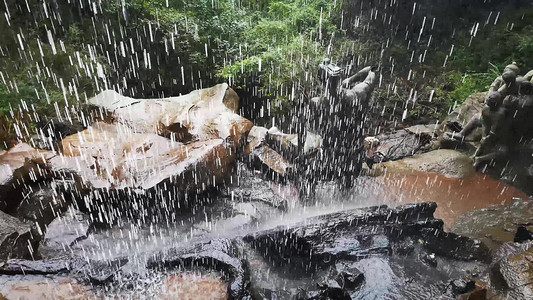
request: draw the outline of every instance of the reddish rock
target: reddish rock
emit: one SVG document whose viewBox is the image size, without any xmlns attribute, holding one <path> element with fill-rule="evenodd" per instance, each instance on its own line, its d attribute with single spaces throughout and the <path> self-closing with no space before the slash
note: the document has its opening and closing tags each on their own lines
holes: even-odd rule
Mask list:
<svg viewBox="0 0 533 300">
<path fill-rule="evenodd" d="M 47 160 L 55 155 L 52 151 L 38 150 L 25 143 L 19 143 L 8 150 L 0 153 L 0 210 L 5 211 L 13 210 L 20 202 L 22 195 L 14 192 L 24 184 L 29 184 L 42 178 L 47 175 L 44 165 Z"/>
</svg>

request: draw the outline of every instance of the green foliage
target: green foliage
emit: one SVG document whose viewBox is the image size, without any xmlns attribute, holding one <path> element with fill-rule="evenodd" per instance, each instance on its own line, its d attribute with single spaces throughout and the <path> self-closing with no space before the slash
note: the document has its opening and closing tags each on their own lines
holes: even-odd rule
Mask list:
<svg viewBox="0 0 533 300">
<path fill-rule="evenodd" d="M 442 75 L 436 85 L 435 88 L 437 99 L 446 99 L 446 107 L 448 108 L 456 103 L 460 104 L 469 96 L 475 93 L 487 91 L 494 79 L 498 76 L 493 73 L 485 73 L 463 74 L 456 71 L 451 71 Z"/>
<path fill-rule="evenodd" d="M 469 33 L 464 33 L 461 37 L 448 66 L 448 70 L 456 70 L 469 73 L 486 72 L 491 68 L 491 64 L 496 65 L 501 71 L 504 66 L 514 61 L 522 68 L 533 68 L 533 26 L 530 21 L 533 17 L 533 10 L 529 9 L 509 15 L 494 26 L 488 26 L 480 30 L 478 36 L 471 40 Z"/>
<path fill-rule="evenodd" d="M 225 80 L 231 79 L 237 87 L 246 88 L 248 77 L 255 75 L 262 79 L 260 89 L 266 96 L 274 99 L 274 111 L 286 111 L 290 105 L 290 100 L 294 99 L 291 92 L 295 89 L 309 90 L 309 86 L 313 84 L 312 79 L 314 74 L 309 74 L 309 70 L 315 70 L 322 59 L 328 55 L 327 48 L 332 34 L 343 35 L 337 28 L 331 15 L 337 15 L 339 8 L 334 1 L 314 0 L 299 0 L 295 1 L 270 1 L 267 5 L 263 5 L 264 9 L 250 18 L 250 24 L 242 36 L 241 42 L 244 46 L 239 51 L 239 55 L 237 59 L 220 70 L 217 75 Z M 338 39 L 339 43 L 345 43 L 343 39 Z M 333 57 L 342 53 L 333 53 Z M 339 47 L 330 47 L 336 49 Z"/>
<path fill-rule="evenodd" d="M 530 21 L 533 17 L 533 10 L 529 9 L 507 15 L 495 25 L 490 25 L 480 28 L 476 37 L 472 38 L 469 31 L 461 32 L 454 44 L 453 54 L 447 60 L 447 65 L 443 67 L 443 63 L 451 50 L 439 51 L 427 60 L 421 69 L 416 72 L 418 74 L 423 71 L 425 75 L 412 79 L 413 85 L 419 88 L 424 93 L 429 94 L 430 90 L 435 90 L 434 99 L 439 105 L 438 109 L 441 120 L 454 105 L 460 105 L 469 96 L 475 93 L 487 91 L 491 84 L 501 73 L 506 65 L 515 61 L 521 69 L 521 74 L 525 74 L 528 70 L 533 69 L 533 26 Z M 390 52 L 393 57 L 404 58 L 403 65 L 409 65 L 405 60 L 409 55 L 405 48 L 397 45 L 391 48 Z M 419 113 L 414 110 L 413 114 Z"/>
<path fill-rule="evenodd" d="M 418 66 L 410 60 L 414 48 L 408 49 L 403 38 L 392 39 L 388 36 L 378 36 L 373 30 L 380 25 L 375 22 L 364 30 L 346 30 L 359 10 L 359 5 L 353 1 L 309 0 L 167 0 L 150 0 L 100 1 L 103 13 L 95 16 L 85 7 L 78 7 L 76 1 L 53 1 L 62 15 L 61 25 L 51 23 L 53 18 L 45 17 L 41 1 L 28 0 L 34 12 L 23 14 L 24 6 L 19 6 L 15 0 L 8 0 L 13 17 L 10 27 L 3 18 L 0 22 L 0 35 L 3 53 L 0 57 L 0 68 L 8 84 L 0 83 L 0 115 L 10 114 L 10 107 L 18 111 L 21 100 L 33 105 L 40 113 L 54 115 L 55 111 L 51 103 L 57 102 L 63 105 L 65 100 L 59 80 L 63 81 L 65 86 L 76 86 L 82 100 L 97 93 L 94 73 L 98 65 L 102 66 L 111 86 L 124 82 L 139 89 L 130 92 L 132 96 L 153 96 L 155 91 L 175 95 L 199 88 L 196 84 L 201 80 L 204 87 L 222 81 L 230 81 L 234 87 L 245 89 L 257 87 L 262 97 L 273 99 L 272 111 L 287 112 L 298 94 L 307 93 L 316 85 L 314 78 L 317 66 L 325 56 L 344 66 L 355 57 L 368 64 L 381 65 L 382 74 L 396 83 L 393 94 L 379 89 L 374 94 L 381 101 L 389 101 L 403 107 L 411 88 L 427 99 L 430 91 L 435 90 L 433 103 L 427 107 L 415 107 L 409 113 L 414 117 L 428 115 L 433 118 L 442 117 L 455 102 L 459 104 L 471 94 L 486 90 L 494 78 L 500 74 L 506 64 L 516 60 L 524 73 L 533 66 L 533 9 L 519 11 L 501 18 L 497 25 L 483 26 L 473 40 L 468 30 L 459 31 L 453 39 L 454 51 L 443 68 L 443 62 L 449 53 L 449 46 L 437 45 L 442 37 L 435 37 L 426 61 Z M 129 43 L 130 39 L 134 41 L 134 47 L 123 57 L 119 54 L 113 57 L 119 42 Z M 46 30 L 53 28 L 58 53 L 54 55 L 47 41 Z M 99 45 L 98 53 L 110 53 L 110 57 L 90 57 L 88 46 Z M 27 50 L 21 54 L 17 37 L 19 33 L 23 35 Z M 143 51 L 151 55 L 152 68 L 144 68 Z M 66 97 L 70 105 L 75 104 L 73 92 L 69 89 Z M 139 66 L 132 71 L 132 60 L 138 54 Z M 92 73 L 79 66 L 78 53 L 82 62 Z M 394 74 L 386 74 L 393 64 L 395 68 Z M 182 76 L 190 82 L 181 85 Z M 340 16 L 345 16 L 342 31 Z M 38 44 L 37 39 L 41 40 L 43 56 Z M 65 52 L 59 44 L 59 40 L 64 42 Z M 405 78 L 410 70 L 414 76 Z"/>
</svg>

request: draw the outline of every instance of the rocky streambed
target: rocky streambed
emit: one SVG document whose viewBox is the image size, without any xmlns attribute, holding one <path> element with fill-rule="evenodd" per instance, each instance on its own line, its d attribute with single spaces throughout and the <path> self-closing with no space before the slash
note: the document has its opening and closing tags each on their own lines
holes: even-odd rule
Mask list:
<svg viewBox="0 0 533 300">
<path fill-rule="evenodd" d="M 318 182 L 312 199 L 301 199 L 297 190 L 290 182 L 295 170 L 293 163 L 298 141 L 296 136 L 256 126 L 236 113 L 239 99 L 225 84 L 180 97 L 141 101 L 106 92 L 90 100 L 91 110 L 80 118 L 86 128 L 66 137 L 55 127 L 0 154 L 1 179 L 0 218 L 0 298 L 81 299 L 127 298 L 194 299 L 532 299 L 531 274 L 532 268 L 530 230 L 533 211 L 527 195 L 512 186 L 475 171 L 468 156 L 456 150 L 429 151 L 439 135 L 435 126 L 417 126 L 382 136 L 382 150 L 392 161 L 377 165 L 367 176 L 359 177 L 353 189 L 341 190 L 334 184 Z M 321 136 L 309 134 L 303 148 L 308 159 L 320 160 Z"/>
</svg>

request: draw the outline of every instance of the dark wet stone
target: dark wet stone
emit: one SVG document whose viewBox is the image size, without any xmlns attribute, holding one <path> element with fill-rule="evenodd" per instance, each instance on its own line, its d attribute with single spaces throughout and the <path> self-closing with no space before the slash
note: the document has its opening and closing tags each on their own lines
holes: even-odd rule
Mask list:
<svg viewBox="0 0 533 300">
<path fill-rule="evenodd" d="M 520 246 L 511 251 L 509 256 L 505 256 L 494 264 L 491 269 L 491 281 L 499 288 L 504 290 L 507 295 L 507 299 L 533 299 L 533 287 L 531 284 L 533 277 L 533 244 L 530 242 L 526 244 L 519 244 Z"/>
<path fill-rule="evenodd" d="M 291 293 L 287 291 L 273 291 L 269 289 L 260 289 L 260 290 L 254 292 L 254 297 L 249 299 L 291 299 Z"/>
<path fill-rule="evenodd" d="M 5 261 L 10 258 L 31 258 L 39 241 L 39 237 L 32 230 L 31 225 L 16 218 L 6 214 L 0 210 L 0 262 Z"/>
<path fill-rule="evenodd" d="M 30 260 L 10 259 L 4 265 L 0 266 L 0 274 L 9 274 L 7 275 L 22 274 L 24 275 L 29 274 L 54 274 L 66 272 L 70 270 L 70 260 L 38 260 L 34 261 Z"/>
<path fill-rule="evenodd" d="M 44 257 L 56 257 L 65 253 L 72 246 L 81 240 L 86 239 L 92 223 L 89 216 L 81 212 L 71 208 L 49 224 L 44 237 L 39 248 L 39 253 Z"/>
<path fill-rule="evenodd" d="M 450 284 L 451 290 L 454 295 L 458 295 L 468 293 L 474 290 L 475 288 L 475 281 L 467 279 L 461 278 L 463 279 L 457 279 L 450 282 Z"/>
<path fill-rule="evenodd" d="M 421 256 L 421 261 L 426 264 L 432 267 L 437 267 L 438 263 L 435 254 L 425 254 Z"/>
<path fill-rule="evenodd" d="M 470 212 L 460 217 L 452 228 L 452 232 L 481 241 L 493 250 L 498 250 L 503 242 L 513 242 L 517 228 L 517 224 L 529 224 L 533 217 L 533 201 L 526 199 L 513 199 L 511 203 L 504 204 Z M 533 228 L 529 226 L 530 231 Z"/>
<path fill-rule="evenodd" d="M 394 253 L 399 255 L 406 256 L 412 254 L 415 249 L 415 242 L 411 239 L 406 239 L 401 241 L 393 248 Z"/>
<path fill-rule="evenodd" d="M 353 266 L 349 266 L 337 265 L 337 270 L 338 274 L 335 279 L 338 284 L 343 288 L 349 290 L 353 290 L 359 287 L 364 283 L 365 279 L 364 274 L 360 270 Z"/>
<path fill-rule="evenodd" d="M 320 290 L 319 299 L 332 299 L 347 300 L 351 300 L 351 298 L 349 294 L 346 289 L 343 288 L 337 281 L 333 280 L 328 280 L 324 282 L 317 285 Z"/>
<path fill-rule="evenodd" d="M 386 134 L 382 134 L 376 137 L 381 141 L 378 151 L 384 155 L 385 161 L 392 161 L 401 159 L 405 157 L 409 157 L 423 152 L 421 149 L 429 140 L 422 138 L 418 135 L 413 133 L 406 130 L 400 130 L 395 132 Z"/>
<path fill-rule="evenodd" d="M 491 258 L 490 251 L 486 246 L 479 241 L 470 239 L 453 233 L 447 233 L 438 230 L 423 228 L 421 233 L 424 238 L 424 245 L 426 249 L 440 256 L 461 260 L 470 261 L 475 260 L 488 262 Z"/>
<path fill-rule="evenodd" d="M 164 252 L 156 254 L 148 260 L 147 267 L 151 269 L 170 269 L 178 267 L 184 267 L 188 268 L 201 266 L 223 272 L 229 276 L 229 295 L 231 299 L 239 299 L 244 296 L 248 285 L 248 278 L 242 261 L 237 256 L 237 249 L 231 240 L 227 239 L 215 239 L 208 242 L 196 244 L 190 247 L 180 248 L 174 248 Z"/>
<path fill-rule="evenodd" d="M 235 183 L 222 191 L 222 197 L 229 199 L 233 201 L 252 202 L 256 201 L 264 203 L 272 207 L 284 210 L 287 208 L 287 201 L 275 193 L 270 186 L 271 182 L 266 178 L 258 174 L 254 174 L 254 172 L 242 164 L 238 164 L 238 173 L 239 179 L 234 180 Z"/>
<path fill-rule="evenodd" d="M 457 299 L 459 300 L 487 300 L 487 289 L 477 289 L 472 292 L 462 295 Z"/>
<path fill-rule="evenodd" d="M 114 278 L 115 274 L 119 272 L 129 261 L 129 259 L 125 258 L 116 259 L 107 261 L 88 261 L 85 265 L 81 270 L 88 279 L 94 284 L 103 284 L 109 282 Z"/>
<path fill-rule="evenodd" d="M 514 242 L 522 243 L 522 242 L 530 240 L 533 240 L 533 234 L 524 226 L 519 226 L 517 229 L 517 231 L 514 238 Z"/>
<path fill-rule="evenodd" d="M 49 185 L 33 186 L 27 195 L 17 208 L 15 214 L 21 219 L 28 220 L 36 223 L 39 227 L 38 231 L 43 235 L 47 225 L 49 224 L 66 210 L 70 201 L 64 198 L 63 194 L 52 186 Z"/>
<path fill-rule="evenodd" d="M 313 291 L 299 290 L 295 297 L 293 298 L 296 300 L 319 300 L 321 295 L 320 291 Z"/>
<path fill-rule="evenodd" d="M 261 255 L 269 257 L 269 261 L 274 265 L 288 267 L 306 272 L 312 271 L 319 267 L 333 264 L 340 260 L 358 260 L 376 254 L 391 255 L 393 247 L 390 240 L 401 240 L 410 236 L 419 236 L 421 228 L 430 228 L 438 231 L 442 230 L 442 221 L 433 219 L 433 213 L 437 207 L 434 203 L 417 204 L 401 206 L 393 209 L 383 206 L 358 209 L 309 218 L 303 222 L 289 226 L 283 226 L 244 237 L 245 242 L 250 243 Z"/>
</svg>

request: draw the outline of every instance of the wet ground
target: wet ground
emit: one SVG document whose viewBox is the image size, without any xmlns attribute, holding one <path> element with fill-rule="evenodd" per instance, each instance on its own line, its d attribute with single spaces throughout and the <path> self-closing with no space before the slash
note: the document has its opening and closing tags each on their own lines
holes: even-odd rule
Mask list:
<svg viewBox="0 0 533 300">
<path fill-rule="evenodd" d="M 422 202 L 436 202 L 438 206 L 435 217 L 444 220 L 446 228 L 451 228 L 459 217 L 465 213 L 494 205 L 511 203 L 513 198 L 528 198 L 525 194 L 508 185 L 481 174 L 476 174 L 473 178 L 465 180 L 451 179 L 437 174 L 425 173 L 415 173 L 408 175 L 393 175 L 377 178 L 361 177 L 353 190 L 341 191 L 333 184 L 323 184 L 317 187 L 315 199 L 310 203 L 301 203 L 293 186 L 263 181 L 251 172 L 245 172 L 244 188 L 230 189 L 219 199 L 215 199 L 199 211 L 184 214 L 172 224 L 154 224 L 148 227 L 137 225 L 133 222 L 125 222 L 112 228 L 95 228 L 88 236 L 67 247 L 50 251 L 54 257 L 81 256 L 99 261 L 114 259 L 126 256 L 131 258 L 129 263 L 123 270 L 123 274 L 137 274 L 154 252 L 220 237 L 232 238 L 275 227 L 299 222 L 309 217 L 361 207 L 385 204 L 392 206 Z M 184 295 L 208 291 L 216 299 L 223 299 L 225 287 L 218 274 L 166 274 L 158 272 L 141 277 L 136 285 L 112 290 L 105 286 L 94 289 L 85 283 L 78 283 L 69 278 L 38 276 L 0 276 L 0 300 L 3 296 L 9 299 L 75 299 L 100 298 L 107 294 L 130 298 L 149 296 L 161 299 L 171 299 L 177 290 Z M 409 267 L 401 257 L 374 257 L 357 261 L 356 267 L 368 274 L 366 285 L 351 296 L 357 299 L 380 299 L 400 294 L 402 299 L 426 299 L 440 292 L 444 278 L 461 277 L 461 265 L 442 264 L 437 271 L 422 263 Z M 260 259 L 252 260 L 252 274 L 261 281 L 290 289 L 300 286 L 309 281 L 279 279 L 269 275 L 270 267 L 264 265 Z M 280 210 L 279 203 L 273 204 L 272 199 L 284 201 L 285 210 Z M 426 284 L 428 288 L 420 289 L 420 285 L 410 285 L 413 280 Z M 123 281 L 125 285 L 131 285 L 131 277 Z M 245 200 L 243 194 L 252 194 Z M 409 286 L 415 286 L 414 290 L 410 290 Z"/>
</svg>

